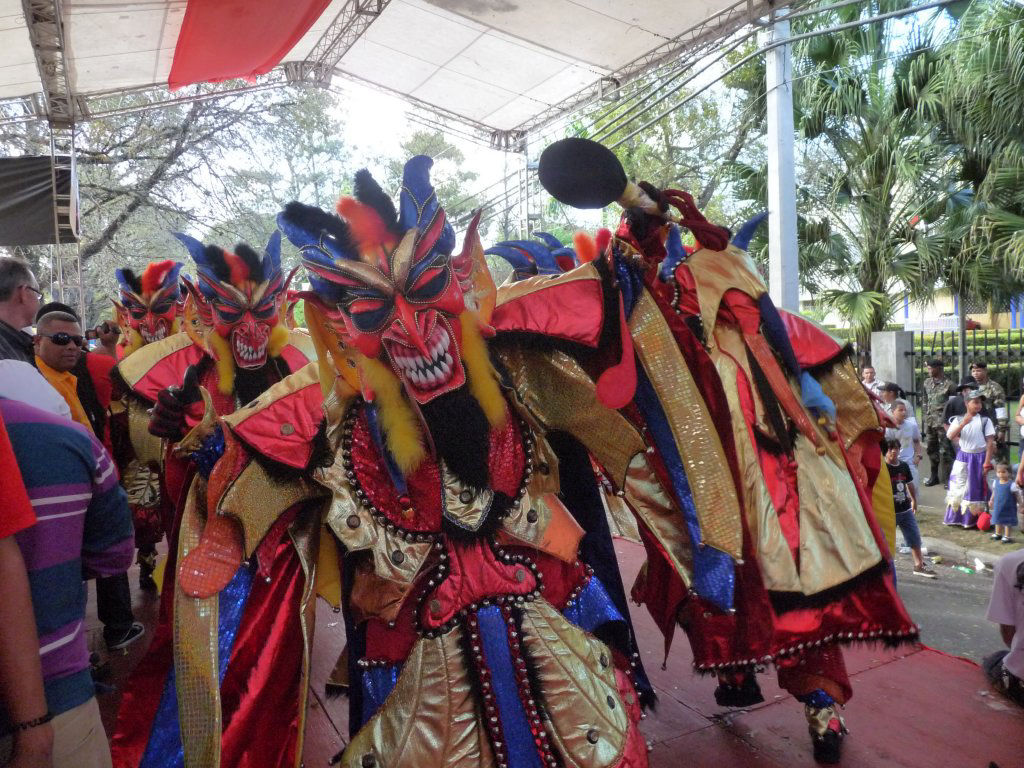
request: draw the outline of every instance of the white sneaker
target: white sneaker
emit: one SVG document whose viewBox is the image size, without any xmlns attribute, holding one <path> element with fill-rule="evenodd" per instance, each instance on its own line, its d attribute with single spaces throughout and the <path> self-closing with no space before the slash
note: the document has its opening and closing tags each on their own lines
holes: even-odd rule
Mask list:
<svg viewBox="0 0 1024 768">
<path fill-rule="evenodd" d="M 901 545 L 898 549 L 899 554 L 910 554 L 911 552 L 911 548 L 905 545 Z"/>
</svg>

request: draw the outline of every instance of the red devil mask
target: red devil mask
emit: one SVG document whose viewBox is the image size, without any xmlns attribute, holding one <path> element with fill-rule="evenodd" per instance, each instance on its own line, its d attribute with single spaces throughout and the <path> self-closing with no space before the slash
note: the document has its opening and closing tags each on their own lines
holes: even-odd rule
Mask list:
<svg viewBox="0 0 1024 768">
<path fill-rule="evenodd" d="M 132 349 L 165 338 L 176 331 L 177 303 L 180 298 L 178 275 L 183 265 L 179 262 L 167 260 L 159 262 L 150 262 L 139 277 L 129 268 L 117 269 L 115 274 L 118 281 L 120 302 L 114 302 L 125 337 L 125 344 Z"/>
<path fill-rule="evenodd" d="M 430 157 L 417 156 L 405 165 L 399 212 L 366 170 L 357 173 L 353 198 L 343 198 L 337 207 L 341 218 L 309 206 L 291 202 L 277 219 L 280 227 L 292 243 L 299 247 L 317 300 L 336 323 L 342 323 L 347 342 L 369 358 L 385 358 L 415 400 L 423 404 L 466 383 L 466 374 L 462 359 L 462 331 L 458 317 L 465 308 L 462 290 L 452 268 L 453 232 L 429 182 Z"/>
</svg>

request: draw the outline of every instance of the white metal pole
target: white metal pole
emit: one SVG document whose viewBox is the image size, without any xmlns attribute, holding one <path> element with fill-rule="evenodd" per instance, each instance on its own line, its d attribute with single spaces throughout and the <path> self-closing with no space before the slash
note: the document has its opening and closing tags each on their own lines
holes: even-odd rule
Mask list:
<svg viewBox="0 0 1024 768">
<path fill-rule="evenodd" d="M 791 46 L 787 44 L 772 48 L 766 52 L 768 189 L 769 227 L 769 294 L 778 307 L 795 312 L 799 311 L 799 283 L 795 194 L 794 131 Z M 790 23 L 784 18 L 778 18 L 768 31 L 769 43 L 789 38 Z"/>
</svg>

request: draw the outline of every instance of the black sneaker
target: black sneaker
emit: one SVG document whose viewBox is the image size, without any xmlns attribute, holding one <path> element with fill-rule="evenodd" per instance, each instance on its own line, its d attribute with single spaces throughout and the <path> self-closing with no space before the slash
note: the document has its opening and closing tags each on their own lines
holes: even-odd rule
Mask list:
<svg viewBox="0 0 1024 768">
<path fill-rule="evenodd" d="M 145 570 L 140 570 L 139 579 L 139 586 L 142 591 L 149 592 L 157 592 L 157 585 L 152 576 L 152 573 Z"/>
<path fill-rule="evenodd" d="M 933 486 L 938 485 L 940 481 L 937 477 L 931 477 L 926 480 L 923 483 L 924 486 L 929 487 Z"/>
<path fill-rule="evenodd" d="M 145 634 L 145 629 L 142 623 L 136 621 L 119 637 L 113 639 L 105 638 L 108 651 L 121 650 L 126 648 Z"/>
</svg>

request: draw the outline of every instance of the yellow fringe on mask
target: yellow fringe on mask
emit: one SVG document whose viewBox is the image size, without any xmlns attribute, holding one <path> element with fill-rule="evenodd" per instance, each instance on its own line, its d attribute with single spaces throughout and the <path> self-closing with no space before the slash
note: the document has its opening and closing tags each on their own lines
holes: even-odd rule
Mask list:
<svg viewBox="0 0 1024 768">
<path fill-rule="evenodd" d="M 181 318 L 175 317 L 172 321 L 170 328 L 170 334 L 175 334 L 182 330 L 180 319 Z"/>
<path fill-rule="evenodd" d="M 235 364 L 229 341 L 215 331 L 211 329 L 206 335 L 206 344 L 213 352 L 216 363 L 218 378 L 218 390 L 225 395 L 232 394 L 234 387 Z"/>
<path fill-rule="evenodd" d="M 138 331 L 133 328 L 129 327 L 126 332 L 127 338 L 124 351 L 124 356 L 126 357 L 143 346 L 144 344 L 144 340 Z"/>
<path fill-rule="evenodd" d="M 503 426 L 507 418 L 507 410 L 505 401 L 498 386 L 497 379 L 490 362 L 485 342 L 480 332 L 476 313 L 466 310 L 459 316 L 462 332 L 462 342 L 461 353 L 471 392 L 482 408 L 492 429 Z"/>
<path fill-rule="evenodd" d="M 289 341 L 290 335 L 286 325 L 279 323 L 271 329 L 268 344 L 268 353 L 270 357 L 278 357 Z"/>
<path fill-rule="evenodd" d="M 361 355 L 358 359 L 363 382 L 374 392 L 380 422 L 388 448 L 398 467 L 405 474 L 415 471 L 426 455 L 418 421 L 405 398 L 399 378 L 381 361 Z"/>
</svg>

